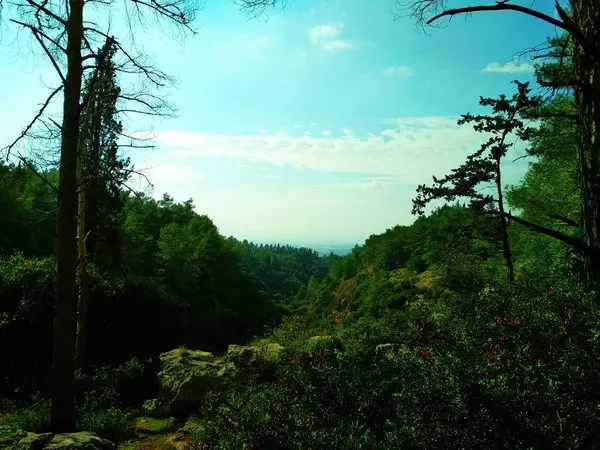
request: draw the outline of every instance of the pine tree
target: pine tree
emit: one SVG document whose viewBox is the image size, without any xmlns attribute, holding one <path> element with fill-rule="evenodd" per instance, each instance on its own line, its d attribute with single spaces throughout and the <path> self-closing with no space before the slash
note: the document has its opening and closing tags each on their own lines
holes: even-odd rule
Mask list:
<svg viewBox="0 0 600 450">
<path fill-rule="evenodd" d="M 533 129 L 525 125 L 520 113 L 539 107 L 540 98 L 530 96 L 529 84 L 515 81 L 519 91 L 510 99 L 503 95 L 496 99 L 480 97 L 480 105 L 492 107 L 492 115 L 478 115 L 466 114 L 458 121 L 459 125 L 473 123 L 475 131 L 491 134 L 490 138 L 482 144 L 479 150 L 467 157 L 466 162 L 441 179 L 434 178 L 433 186 L 420 185 L 417 189 L 417 196 L 413 201 L 413 214 L 423 214 L 425 206 L 433 200 L 440 199 L 451 201 L 464 197 L 470 200 L 469 206 L 477 211 L 497 214 L 498 238 L 490 237 L 491 241 L 502 250 L 510 280 L 514 278 L 513 262 L 508 235 L 508 222 L 504 204 L 501 168 L 501 162 L 514 142 L 509 142 L 509 136 L 515 135 L 525 142 L 532 138 Z M 495 194 L 482 193 L 481 186 L 490 183 L 495 187 Z"/>
<path fill-rule="evenodd" d="M 84 109 L 82 113 L 77 167 L 78 189 L 77 241 L 78 245 L 78 294 L 77 317 L 76 362 L 78 369 L 83 367 L 86 348 L 87 322 L 87 312 L 89 297 L 89 286 L 88 263 L 93 262 L 102 270 L 118 262 L 118 252 L 121 247 L 121 223 L 123 203 L 120 188 L 126 180 L 129 173 L 129 159 L 121 159 L 118 154 L 118 138 L 122 132 L 122 125 L 118 118 L 117 103 L 120 91 L 117 82 L 115 67 L 113 60 L 115 49 L 114 41 L 108 39 L 100 51 L 96 71 L 85 81 L 84 98 Z"/>
</svg>

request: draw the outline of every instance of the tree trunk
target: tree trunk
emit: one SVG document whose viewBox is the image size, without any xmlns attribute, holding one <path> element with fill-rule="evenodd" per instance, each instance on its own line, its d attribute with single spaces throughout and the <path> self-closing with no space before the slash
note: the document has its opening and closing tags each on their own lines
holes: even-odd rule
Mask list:
<svg viewBox="0 0 600 450">
<path fill-rule="evenodd" d="M 514 282 L 514 268 L 508 233 L 508 222 L 505 213 L 503 199 L 500 158 L 496 158 L 496 185 L 498 197 L 498 209 L 500 213 L 502 240 L 502 250 L 508 272 L 508 278 L 510 282 Z"/>
<path fill-rule="evenodd" d="M 579 163 L 580 190 L 581 200 L 581 225 L 583 238 L 592 251 L 585 256 L 585 267 L 586 279 L 589 284 L 594 284 L 600 281 L 600 216 L 600 175 L 599 171 L 600 141 L 595 134 L 600 127 L 600 59 L 598 54 L 590 54 L 583 49 L 581 45 L 576 45 L 574 58 L 576 77 L 579 83 L 575 88 L 575 96 L 578 116 L 580 120 L 577 147 Z M 596 50 L 600 37 L 600 0 L 571 0 L 574 22 L 582 32 L 584 38 Z"/>
<path fill-rule="evenodd" d="M 58 205 L 56 294 L 54 311 L 53 360 L 53 383 L 51 417 L 51 427 L 54 432 L 70 432 L 75 430 L 76 420 L 74 398 L 75 383 L 74 374 L 75 341 L 76 327 L 76 287 L 77 251 L 76 238 L 77 186 L 76 171 L 79 134 L 80 96 L 82 80 L 82 60 L 81 47 L 83 27 L 83 0 L 69 0 L 70 13 L 67 20 L 67 72 L 64 92 L 62 134 L 59 180 Z"/>
<path fill-rule="evenodd" d="M 87 330 L 87 314 L 89 294 L 89 278 L 87 270 L 86 227 L 85 216 L 86 218 L 86 198 L 87 192 L 83 169 L 83 157 L 84 145 L 82 136 L 80 136 L 77 163 L 77 177 L 78 191 L 77 198 L 78 202 L 77 227 L 78 269 L 78 278 L 79 282 L 78 291 L 76 343 L 75 368 L 81 370 L 84 366 L 84 361 L 86 348 Z"/>
</svg>

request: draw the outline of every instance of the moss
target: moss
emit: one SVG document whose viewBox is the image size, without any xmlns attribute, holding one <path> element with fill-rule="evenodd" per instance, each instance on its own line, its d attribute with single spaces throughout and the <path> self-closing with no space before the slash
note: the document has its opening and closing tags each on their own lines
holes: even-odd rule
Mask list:
<svg viewBox="0 0 600 450">
<path fill-rule="evenodd" d="M 136 419 L 136 430 L 141 433 L 156 434 L 174 430 L 176 428 L 176 424 L 175 419 L 171 418 L 167 419 L 158 419 L 150 417 L 140 417 Z"/>
</svg>

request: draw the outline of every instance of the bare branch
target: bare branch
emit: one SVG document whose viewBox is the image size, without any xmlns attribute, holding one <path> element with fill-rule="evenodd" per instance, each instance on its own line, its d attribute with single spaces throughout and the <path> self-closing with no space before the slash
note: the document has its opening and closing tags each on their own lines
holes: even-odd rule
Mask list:
<svg viewBox="0 0 600 450">
<path fill-rule="evenodd" d="M 41 5 L 37 3 L 32 0 L 26 0 L 27 3 L 33 7 L 38 11 L 41 11 L 58 22 L 66 28 L 67 23 L 66 20 L 57 15 L 53 12 L 48 9 L 43 5 Z"/>
<path fill-rule="evenodd" d="M 54 185 L 48 180 L 46 176 L 41 173 L 30 163 L 25 158 L 20 155 L 17 155 L 17 158 L 27 166 L 29 170 L 30 170 L 41 180 L 51 189 L 57 194 L 58 194 L 58 187 Z"/>
<path fill-rule="evenodd" d="M 46 54 L 50 60 L 53 66 L 64 84 L 66 81 L 64 76 L 56 60 L 42 39 L 42 37 L 46 38 L 49 40 L 61 50 L 66 53 L 66 52 L 62 46 L 46 35 L 38 30 L 38 29 L 29 24 L 12 19 L 9 20 L 12 22 L 18 24 L 31 30 L 33 35 L 41 46 Z"/>
<path fill-rule="evenodd" d="M 515 11 L 538 18 L 566 31 L 570 32 L 568 25 L 562 21 L 547 15 L 536 10 L 519 5 L 508 3 L 508 0 L 502 0 L 493 5 L 480 5 L 468 7 L 449 9 L 438 14 L 429 19 L 426 23 L 430 24 L 444 17 L 450 17 L 461 14 L 466 14 L 475 12 L 494 11 Z"/>
<path fill-rule="evenodd" d="M 457 15 L 474 13 L 475 12 L 498 11 L 513 11 L 534 17 L 563 30 L 567 31 L 589 54 L 594 55 L 596 43 L 587 41 L 582 32 L 571 19 L 559 4 L 557 0 L 555 0 L 555 6 L 558 14 L 561 20 L 531 8 L 516 4 L 510 3 L 510 0 L 498 0 L 494 5 L 479 5 L 464 7 L 446 9 L 446 2 L 443 0 L 417 0 L 412 3 L 412 16 L 416 18 L 419 23 L 430 25 L 442 18 L 447 17 L 452 18 Z M 428 19 L 425 17 L 430 10 L 434 10 L 434 15 Z"/>
<path fill-rule="evenodd" d="M 9 145 L 3 149 L 7 151 L 7 157 L 9 156 L 12 150 L 19 141 L 26 136 L 34 125 L 43 114 L 45 110 L 48 106 L 56 94 L 57 94 L 62 90 L 64 85 L 62 84 L 53 91 L 42 105 L 40 109 L 33 119 L 26 127 L 19 137 L 17 138 Z"/>
</svg>

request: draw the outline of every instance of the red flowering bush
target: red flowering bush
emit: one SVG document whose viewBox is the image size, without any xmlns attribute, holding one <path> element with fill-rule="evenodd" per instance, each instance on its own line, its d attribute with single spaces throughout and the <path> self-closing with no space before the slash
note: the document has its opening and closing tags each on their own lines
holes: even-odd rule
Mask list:
<svg viewBox="0 0 600 450">
<path fill-rule="evenodd" d="M 558 449 L 589 448 L 600 439 L 600 358 L 598 321 L 589 303 L 589 295 L 578 288 L 563 286 L 553 295 L 547 295 L 547 289 L 534 283 L 517 283 L 511 287 L 501 285 L 468 296 L 464 293 L 400 312 L 389 311 L 380 317 L 350 319 L 338 328 L 343 347 L 324 339 L 308 346 L 306 338 L 290 341 L 275 370 L 265 382 L 241 386 L 229 392 L 208 410 L 206 426 L 194 439 L 195 448 L 233 449 L 244 448 L 324 449 L 395 448 L 427 449 L 447 447 L 469 449 L 531 448 Z"/>
</svg>

